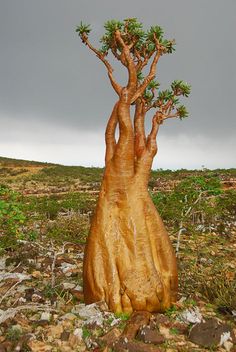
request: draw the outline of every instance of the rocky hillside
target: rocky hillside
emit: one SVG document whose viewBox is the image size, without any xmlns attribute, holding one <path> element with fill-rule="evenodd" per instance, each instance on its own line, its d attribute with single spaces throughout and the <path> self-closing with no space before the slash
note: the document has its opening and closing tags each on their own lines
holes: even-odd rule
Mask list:
<svg viewBox="0 0 236 352">
<path fill-rule="evenodd" d="M 101 352 L 124 351 L 142 352 L 175 351 L 183 352 L 212 351 L 236 351 L 236 254 L 236 170 L 157 170 L 152 172 L 149 184 L 149 191 L 155 205 L 163 218 L 178 259 L 179 275 L 179 293 L 177 303 L 163 314 L 142 312 L 137 312 L 130 316 L 126 314 L 115 315 L 108 311 L 106 304 L 102 302 L 88 306 L 84 306 L 82 271 L 84 248 L 102 177 L 103 169 L 56 165 L 51 164 L 0 158 L 0 352 L 21 351 L 45 352 L 88 351 Z"/>
</svg>

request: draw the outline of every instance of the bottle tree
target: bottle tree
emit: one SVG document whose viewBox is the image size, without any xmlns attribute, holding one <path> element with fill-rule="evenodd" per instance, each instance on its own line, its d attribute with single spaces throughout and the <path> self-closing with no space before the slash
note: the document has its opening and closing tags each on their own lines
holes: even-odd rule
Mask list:
<svg viewBox="0 0 236 352">
<path fill-rule="evenodd" d="M 99 49 L 95 48 L 89 40 L 90 26 L 82 23 L 77 27 L 77 31 L 82 41 L 105 65 L 111 85 L 118 97 L 106 126 L 105 139 L 106 144 L 105 167 L 104 175 L 95 213 L 93 217 L 85 251 L 83 275 L 85 303 L 89 304 L 98 301 L 104 300 L 113 312 L 131 312 L 135 310 L 162 311 L 169 307 L 176 299 L 178 282 L 176 260 L 175 254 L 162 221 L 148 193 L 148 181 L 154 156 L 157 152 L 156 138 L 160 126 L 167 119 L 178 118 L 182 119 L 188 115 L 186 108 L 178 102 L 181 96 L 188 97 L 191 87 L 182 81 L 175 80 L 167 90 L 160 90 L 160 85 L 156 78 L 156 68 L 161 57 L 174 51 L 175 41 L 164 39 L 162 27 L 152 26 L 149 30 L 145 31 L 142 24 L 135 18 L 130 18 L 123 21 L 110 20 L 104 24 L 105 32 L 100 41 L 103 46 Z M 112 55 L 126 68 L 128 75 L 127 84 L 123 87 L 116 81 L 113 75 L 113 68 L 108 59 L 108 55 Z M 145 119 L 148 113 L 152 112 L 152 125 L 148 134 L 145 130 Z M 117 128 L 119 133 L 116 139 L 116 132 Z"/>
</svg>

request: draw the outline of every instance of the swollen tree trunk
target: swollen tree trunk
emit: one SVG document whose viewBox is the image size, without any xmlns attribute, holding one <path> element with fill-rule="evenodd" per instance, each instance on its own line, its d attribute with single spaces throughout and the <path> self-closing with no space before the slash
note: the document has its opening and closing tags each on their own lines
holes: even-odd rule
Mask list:
<svg viewBox="0 0 236 352">
<path fill-rule="evenodd" d="M 98 201 L 86 247 L 84 262 L 84 297 L 87 304 L 103 300 L 107 303 L 109 308 L 115 312 L 131 312 L 135 310 L 162 311 L 169 307 L 176 300 L 177 290 L 177 272 L 175 255 L 167 233 L 160 217 L 148 193 L 147 185 L 153 159 L 157 151 L 156 142 L 156 136 L 158 129 L 157 119 L 153 119 L 153 128 L 147 139 L 144 135 L 144 114 L 141 103 L 137 102 L 133 127 L 130 116 L 130 102 L 127 98 L 128 93 L 125 87 L 120 94 L 120 99 L 115 105 L 107 126 L 106 135 L 106 165 L 101 190 Z M 119 141 L 115 141 L 115 130 L 119 125 Z"/>
<path fill-rule="evenodd" d="M 151 27 L 149 31 L 144 32 L 140 23 L 131 18 L 121 22 L 113 20 L 106 23 L 105 28 L 105 34 L 101 39 L 103 46 L 99 51 L 90 42 L 88 38 L 90 31 L 89 25 L 82 24 L 76 29 L 82 41 L 106 66 L 111 85 L 120 99 L 115 105 L 107 125 L 106 134 L 106 152 L 104 176 L 97 206 L 92 222 L 85 252 L 84 265 L 84 295 L 86 304 L 103 300 L 107 302 L 109 308 L 115 312 L 131 312 L 135 310 L 162 311 L 169 307 L 176 299 L 178 281 L 177 276 L 176 259 L 173 249 L 162 221 L 153 204 L 147 189 L 148 181 L 153 159 L 157 151 L 156 138 L 160 124 L 166 119 L 187 117 L 187 111 L 185 107 L 179 104 L 179 96 L 187 96 L 190 92 L 190 87 L 182 81 L 174 81 L 171 85 L 171 90 L 159 91 L 159 83 L 155 80 L 157 63 L 162 55 L 173 52 L 174 41 L 163 40 L 163 30 L 158 26 Z M 128 77 L 127 85 L 123 87 L 118 84 L 113 76 L 113 69 L 107 58 L 109 51 L 127 69 Z M 151 131 L 146 138 L 144 123 L 145 115 L 151 109 L 155 109 Z M 135 105 L 135 112 L 133 122 L 130 116 L 130 105 Z M 150 63 L 148 74 L 143 76 L 143 70 Z M 119 138 L 116 142 L 115 134 L 117 126 L 119 130 Z"/>
</svg>

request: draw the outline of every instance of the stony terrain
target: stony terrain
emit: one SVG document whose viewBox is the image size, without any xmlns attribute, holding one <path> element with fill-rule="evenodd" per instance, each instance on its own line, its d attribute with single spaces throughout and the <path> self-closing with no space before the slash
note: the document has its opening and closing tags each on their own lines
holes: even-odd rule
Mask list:
<svg viewBox="0 0 236 352">
<path fill-rule="evenodd" d="M 14 203 L 24 215 L 11 243 L 5 241 L 4 233 L 8 228 L 0 229 L 0 352 L 17 351 L 92 351 L 96 352 L 127 351 L 147 352 L 152 351 L 236 351 L 236 235 L 235 202 L 232 197 L 234 193 L 229 193 L 229 197 L 205 189 L 192 198 L 190 204 L 186 203 L 181 223 L 176 223 L 169 208 L 160 208 L 174 247 L 177 249 L 180 282 L 178 302 L 163 314 L 142 312 L 136 312 L 130 316 L 126 314 L 115 315 L 108 310 L 104 301 L 86 307 L 83 302 L 82 267 L 84 248 L 90 220 L 95 204 L 102 173 L 100 169 L 71 168 L 27 162 L 19 162 L 0 158 L 0 183 L 8 187 L 0 200 Z M 166 203 L 176 213 L 175 203 L 168 195 L 176 197 L 175 189 L 184 179 L 194 175 L 202 182 L 201 173 L 185 171 L 173 174 L 153 173 L 149 185 L 154 201 L 158 204 Z M 234 171 L 220 170 L 213 174 L 220 179 L 222 192 L 234 192 L 236 179 Z M 208 191 L 206 202 L 199 205 L 200 199 Z M 20 192 L 10 198 L 8 189 Z M 183 188 L 185 196 L 191 196 L 187 188 Z M 158 203 L 160 195 L 162 203 Z M 211 211 L 214 206 L 217 211 Z"/>
</svg>

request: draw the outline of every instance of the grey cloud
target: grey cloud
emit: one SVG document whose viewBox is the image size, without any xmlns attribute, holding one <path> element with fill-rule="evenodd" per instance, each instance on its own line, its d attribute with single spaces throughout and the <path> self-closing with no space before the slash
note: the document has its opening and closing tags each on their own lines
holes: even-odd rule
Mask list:
<svg viewBox="0 0 236 352">
<path fill-rule="evenodd" d="M 198 0 L 168 0 L 164 2 L 159 0 L 151 0 L 147 2 L 139 1 L 127 1 L 101 0 L 97 2 L 91 1 L 37 0 L 0 0 L 0 115 L 1 127 L 0 138 L 10 141 L 11 137 L 9 130 L 14 130 L 14 138 L 23 144 L 21 136 L 26 134 L 16 128 L 19 120 L 23 126 L 37 126 L 38 135 L 45 132 L 42 126 L 49 126 L 48 131 L 55 131 L 52 141 L 56 139 L 58 129 L 65 131 L 63 142 L 69 141 L 74 132 L 88 134 L 102 132 L 116 97 L 110 88 L 105 69 L 101 63 L 80 42 L 75 33 L 75 26 L 82 20 L 91 24 L 92 28 L 91 38 L 96 44 L 103 31 L 102 25 L 107 19 L 114 18 L 138 17 L 145 25 L 156 24 L 162 25 L 168 37 L 175 37 L 177 42 L 176 53 L 164 57 L 160 63 L 158 74 L 163 87 L 167 87 L 173 79 L 184 79 L 192 84 L 192 94 L 186 102 L 190 112 L 190 118 L 184 122 L 172 121 L 165 125 L 161 135 L 167 138 L 200 135 L 209 140 L 209 146 L 218 142 L 219 148 L 224 144 L 230 146 L 227 142 L 235 133 L 235 110 L 234 106 L 236 79 L 235 67 L 236 51 L 234 44 L 236 2 L 232 0 Z M 123 81 L 125 75 L 116 63 L 115 68 L 117 79 L 121 75 Z"/>
<path fill-rule="evenodd" d="M 63 127 L 55 129 L 52 125 L 42 124 L 41 129 L 37 129 L 38 126 L 28 126 L 28 130 L 20 129 L 20 137 L 16 138 L 16 132 L 12 131 L 9 139 L 1 139 L 1 153 L 6 156 L 16 158 L 23 158 L 33 160 L 45 161 L 69 165 L 102 166 L 104 159 L 104 140 L 101 131 L 96 132 L 92 131 L 82 132 L 84 131 L 72 131 Z M 209 168 L 229 168 L 233 166 L 235 158 L 233 151 L 236 147 L 236 141 L 233 137 L 225 139 L 223 144 L 219 147 L 219 140 L 212 140 L 202 135 L 191 136 L 180 134 L 177 136 L 172 135 L 166 136 L 161 129 L 158 139 L 159 150 L 157 156 L 154 160 L 153 168 L 169 168 L 173 169 L 184 168 L 201 168 L 203 165 Z"/>
</svg>

